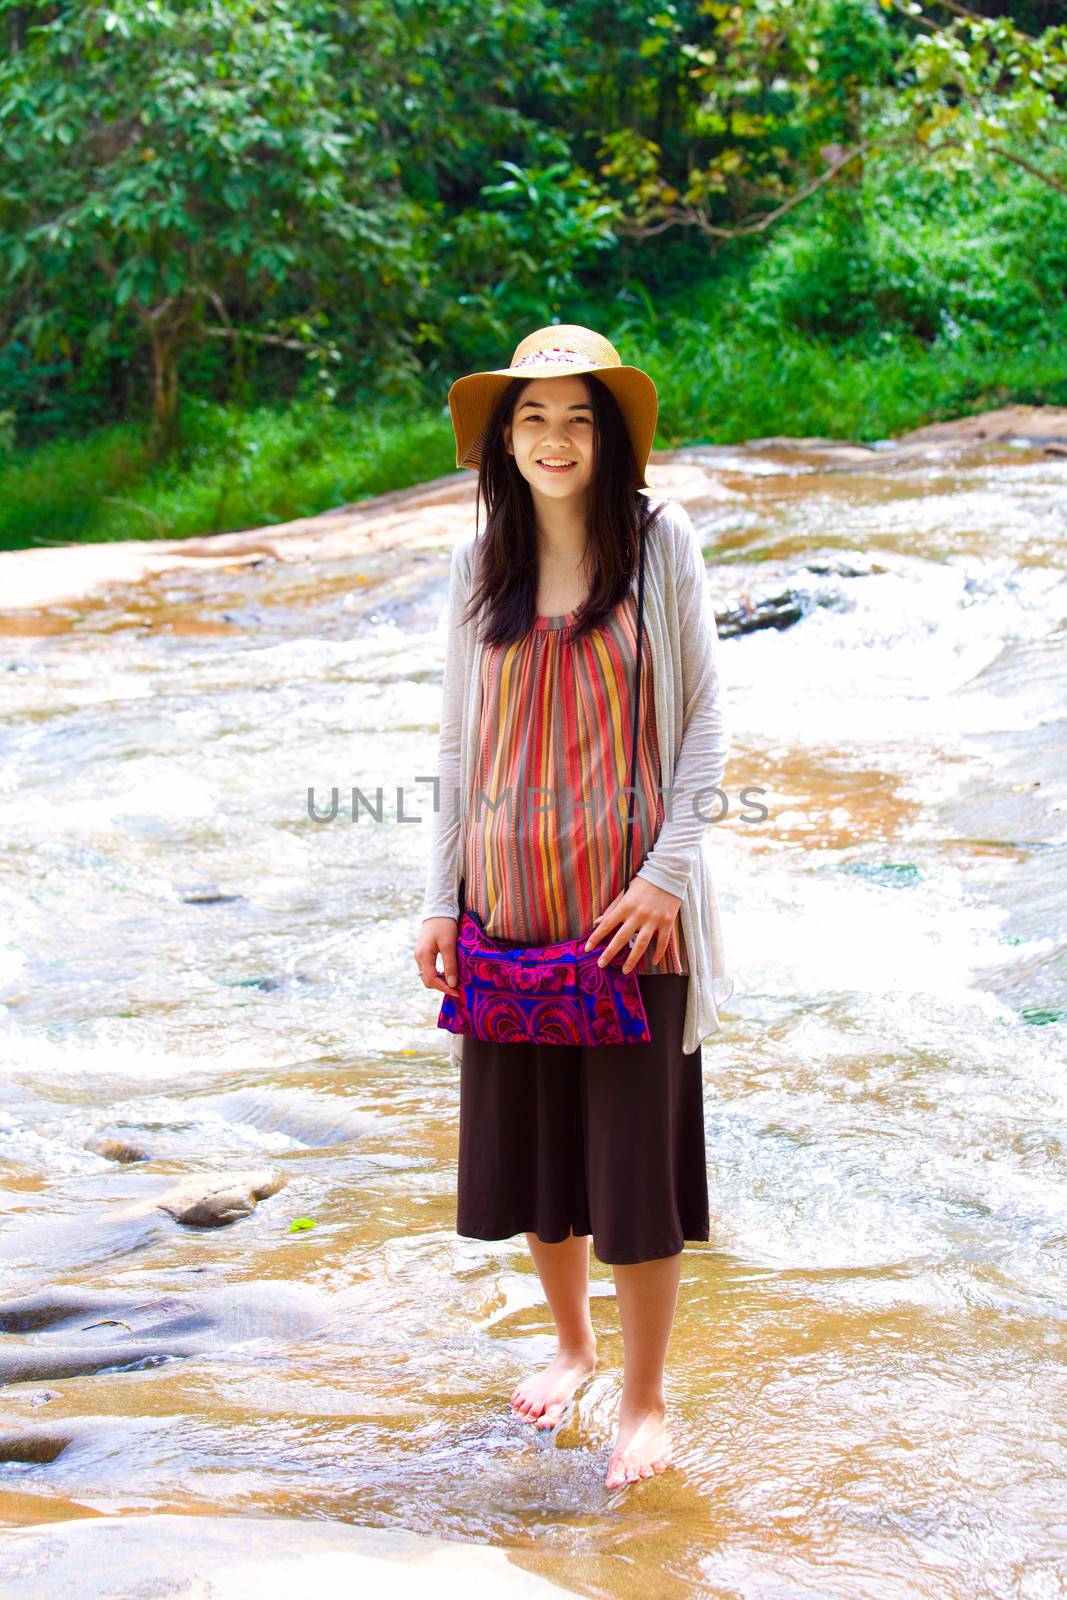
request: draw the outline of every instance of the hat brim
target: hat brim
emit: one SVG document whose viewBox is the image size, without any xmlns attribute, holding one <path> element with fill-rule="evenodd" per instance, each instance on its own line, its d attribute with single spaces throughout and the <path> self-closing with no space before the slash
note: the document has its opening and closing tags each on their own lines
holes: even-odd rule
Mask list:
<svg viewBox="0 0 1067 1600">
<path fill-rule="evenodd" d="M 448 401 L 456 442 L 456 466 L 478 469 L 492 411 L 501 394 L 516 377 L 531 381 L 538 378 L 587 374 L 598 378 L 613 394 L 620 407 L 631 439 L 640 477 L 643 485 L 658 418 L 658 394 L 652 378 L 640 369 L 629 365 L 609 366 L 569 366 L 564 374 L 556 367 L 541 372 L 530 367 L 499 369 L 466 375 L 454 381 L 448 392 Z"/>
</svg>

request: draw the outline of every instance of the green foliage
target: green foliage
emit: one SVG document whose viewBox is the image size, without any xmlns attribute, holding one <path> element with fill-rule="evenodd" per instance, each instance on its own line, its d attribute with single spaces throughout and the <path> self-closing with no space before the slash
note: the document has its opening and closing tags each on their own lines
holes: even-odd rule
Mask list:
<svg viewBox="0 0 1067 1600">
<path fill-rule="evenodd" d="M 1037 333 L 1064 310 L 1067 281 L 1067 200 L 1046 196 L 1032 179 L 1006 186 L 995 181 L 898 172 L 868 178 L 848 228 L 842 227 L 838 197 L 829 194 L 800 221 L 775 233 L 732 288 L 735 315 L 765 331 L 783 327 L 826 338 L 907 334 L 928 342 L 940 339 L 955 326 L 1016 338 Z"/>
<path fill-rule="evenodd" d="M 369 459 L 344 467 L 342 441 L 353 417 L 409 419 L 377 437 L 397 483 L 411 480 L 398 440 L 427 414 L 449 469 L 438 405 L 456 372 L 498 363 L 531 327 L 559 318 L 625 328 L 633 308 L 704 427 L 852 427 L 896 427 L 923 395 L 934 410 L 984 390 L 980 362 L 1029 393 L 1059 391 L 1055 357 L 1042 352 L 1062 325 L 1067 267 L 1067 28 L 1047 26 L 1048 0 L 1023 0 L 992 20 L 930 0 L 656 0 L 358 0 L 110 0 L 77 7 L 0 0 L 8 47 L 0 57 L 0 453 L 9 499 L 0 516 L 7 542 L 59 525 L 89 538 L 238 525 L 294 513 L 380 477 Z M 727 379 L 687 367 L 702 339 L 721 350 Z M 839 375 L 848 370 L 858 404 L 841 399 Z"/>
<path fill-rule="evenodd" d="M 562 161 L 535 170 L 506 161 L 496 164 L 505 177 L 482 188 L 483 208 L 463 214 L 440 238 L 438 262 L 443 276 L 442 293 L 435 310 L 442 343 L 452 339 L 471 350 L 484 349 L 488 354 L 514 341 L 513 328 L 551 321 L 580 289 L 581 268 L 588 266 L 597 252 L 612 251 L 618 246 L 614 226 L 619 207 L 604 200 L 588 175 Z M 450 296 L 451 285 L 460 285 L 459 292 Z"/>
<path fill-rule="evenodd" d="M 0 122 L 4 131 L 0 269 L 18 301 L 7 335 L 26 344 L 40 363 L 72 355 L 67 317 L 90 283 L 95 317 L 82 349 L 86 359 L 109 345 L 120 328 L 135 326 L 150 358 L 157 423 L 167 424 L 175 408 L 178 358 L 184 346 L 204 336 L 278 342 L 327 364 L 336 356 L 320 304 L 345 289 L 370 318 L 390 305 L 390 287 L 408 275 L 422 210 L 393 182 L 394 164 L 326 26 L 333 8 L 280 0 L 200 0 L 194 5 L 112 0 L 108 6 L 22 6 L 31 18 L 23 49 L 0 59 Z M 386 362 L 392 343 L 388 317 L 369 344 Z M 255 325 L 238 331 L 233 313 L 255 304 Z"/>
</svg>

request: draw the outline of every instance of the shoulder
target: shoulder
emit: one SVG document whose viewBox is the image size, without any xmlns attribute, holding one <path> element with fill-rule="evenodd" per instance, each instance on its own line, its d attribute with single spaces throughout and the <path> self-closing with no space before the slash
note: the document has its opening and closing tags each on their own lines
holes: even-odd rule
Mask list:
<svg viewBox="0 0 1067 1600">
<path fill-rule="evenodd" d="M 692 549 L 697 543 L 697 536 L 691 517 L 679 500 L 654 493 L 649 496 L 653 511 L 649 529 L 652 547 L 659 550 L 663 559 L 675 565 L 685 565 L 690 558 Z"/>
<path fill-rule="evenodd" d="M 468 535 L 461 539 L 453 547 L 451 559 L 452 570 L 461 578 L 465 587 L 469 587 L 475 539 L 475 535 Z"/>
</svg>

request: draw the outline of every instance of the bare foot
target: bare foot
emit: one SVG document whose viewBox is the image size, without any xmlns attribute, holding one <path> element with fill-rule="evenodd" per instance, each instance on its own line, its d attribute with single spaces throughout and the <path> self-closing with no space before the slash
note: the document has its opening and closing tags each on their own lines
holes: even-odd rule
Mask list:
<svg viewBox="0 0 1067 1600">
<path fill-rule="evenodd" d="M 534 1422 L 539 1428 L 548 1428 L 558 1422 L 569 1400 L 594 1369 L 596 1362 L 596 1350 L 595 1345 L 560 1351 L 547 1368 L 524 1379 L 516 1388 L 511 1397 L 511 1404 L 515 1412 L 525 1420 Z"/>
<path fill-rule="evenodd" d="M 609 1489 L 663 1472 L 673 1461 L 671 1439 L 665 1424 L 665 1406 L 662 1400 L 631 1402 L 624 1398 L 620 1412 L 618 1434 L 605 1479 L 605 1486 Z"/>
</svg>

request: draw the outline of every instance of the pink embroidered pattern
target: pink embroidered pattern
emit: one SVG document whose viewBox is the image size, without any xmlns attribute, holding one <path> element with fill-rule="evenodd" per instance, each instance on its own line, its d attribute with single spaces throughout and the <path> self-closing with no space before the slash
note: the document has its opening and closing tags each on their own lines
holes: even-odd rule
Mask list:
<svg viewBox="0 0 1067 1600">
<path fill-rule="evenodd" d="M 476 913 L 462 911 L 456 948 L 461 999 L 446 995 L 439 1012 L 437 1027 L 492 1042 L 507 1043 L 532 1042 L 585 1046 L 647 1042 L 652 1038 L 636 973 L 620 970 L 629 952 L 621 948 L 605 967 L 598 966 L 603 947 L 584 952 L 585 937 L 533 949 L 511 947 L 489 937 Z"/>
<path fill-rule="evenodd" d="M 574 365 L 580 362 L 585 365 L 597 366 L 602 365 L 580 352 L 564 347 L 549 347 L 527 354 L 513 364 L 514 369 L 532 365 L 541 364 Z"/>
</svg>

